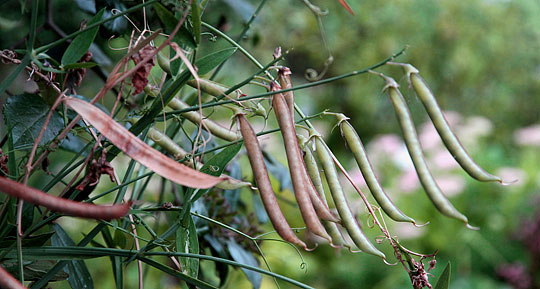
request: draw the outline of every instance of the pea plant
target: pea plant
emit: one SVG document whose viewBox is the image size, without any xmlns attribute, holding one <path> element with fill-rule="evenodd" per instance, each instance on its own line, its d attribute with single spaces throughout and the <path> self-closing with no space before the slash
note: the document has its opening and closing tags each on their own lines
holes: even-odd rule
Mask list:
<svg viewBox="0 0 540 289">
<path fill-rule="evenodd" d="M 388 228 L 385 218 L 415 226 L 422 226 L 395 205 L 380 183 L 359 135 L 344 113 L 325 111 L 308 116 L 295 101 L 295 91 L 355 76 L 374 74 L 382 78 L 406 145 L 422 186 L 433 205 L 443 215 L 461 222 L 469 229 L 475 230 L 466 215 L 453 205 L 438 185 L 426 162 L 408 106 L 395 80 L 377 71 L 381 67 L 404 69 L 406 79 L 424 106 L 447 149 L 470 176 L 478 181 L 505 183 L 474 162 L 451 129 L 434 95 L 412 64 L 394 62 L 403 57 L 404 49 L 366 68 L 327 78 L 322 74 L 301 86 L 292 82 L 290 68 L 284 64 L 289 52 L 278 48 L 264 53 L 273 59 L 263 64 L 240 43 L 267 1 L 262 1 L 237 38 L 224 33 L 220 27 L 204 21 L 210 1 L 147 0 L 140 3 L 120 1 L 76 1 L 68 4 L 86 16 L 79 29 L 64 31 L 54 22 L 52 1 L 33 0 L 21 5 L 22 12 L 30 19 L 28 36 L 12 47 L 1 47 L 0 58 L 5 67 L 0 93 L 8 96 L 2 109 L 4 125 L 0 153 L 0 288 L 45 288 L 65 279 L 72 288 L 93 288 L 97 277 L 90 274 L 85 260 L 107 257 L 116 288 L 126 287 L 126 273 L 130 264 L 136 264 L 139 288 L 143 288 L 149 267 L 182 280 L 187 288 L 216 288 L 226 286 L 231 267 L 241 268 L 253 287 L 260 288 L 262 274 L 272 277 L 276 286 L 313 288 L 307 284 L 273 272 L 261 245 L 266 242 L 281 242 L 283 247 L 294 249 L 301 257 L 320 246 L 331 246 L 348 254 L 358 254 L 358 258 L 379 258 L 382 262 L 400 264 L 408 274 L 413 288 L 449 288 L 450 268 L 449 263 L 435 286 L 431 285 L 429 272 L 436 266 L 436 252 L 418 253 L 404 245 Z M 325 140 L 329 135 L 321 134 L 311 122 L 315 117 L 338 127 L 344 142 L 358 165 L 375 203 L 363 193 Z M 283 206 L 285 202 L 275 188 L 289 182 L 295 199 L 292 208 L 299 211 L 305 227 L 291 227 Z M 368 211 L 368 217 L 353 209 L 341 176 L 352 185 Z M 274 156 L 258 142 L 260 136 L 274 137 L 284 149 L 286 156 Z M 248 71 L 249 77 L 235 83 L 221 83 L 219 75 L 233 70 Z M 69 218 L 91 218 L 89 230 L 65 228 Z M 228 70 L 226 64 L 233 56 L 243 58 L 257 67 L 254 73 L 247 65 Z M 257 214 L 259 220 L 269 220 L 275 231 L 266 231 L 252 214 Z M 318 17 L 324 14 L 320 8 L 305 0 L 304 4 Z M 365 230 L 377 231 L 380 236 L 373 240 L 364 234 Z M 23 77 L 24 91 L 18 94 L 17 80 Z M 248 194 L 253 198 L 254 205 L 250 205 L 240 196 Z M 52 39 L 40 35 L 44 30 L 55 34 Z M 276 159 L 286 159 L 288 173 Z M 345 1 L 339 0 L 347 12 L 354 13 Z M 217 45 L 217 38 L 226 41 L 226 47 Z M 75 242 L 72 235 L 82 235 L 82 240 Z M 115 54 L 115 64 L 106 55 Z M 383 253 L 385 245 L 393 256 Z M 307 233 L 313 237 L 305 238 L 298 233 Z M 160 181 L 157 190 L 151 181 Z M 222 116 L 231 117 L 225 125 Z M 370 226 L 360 226 L 367 220 Z"/>
</svg>

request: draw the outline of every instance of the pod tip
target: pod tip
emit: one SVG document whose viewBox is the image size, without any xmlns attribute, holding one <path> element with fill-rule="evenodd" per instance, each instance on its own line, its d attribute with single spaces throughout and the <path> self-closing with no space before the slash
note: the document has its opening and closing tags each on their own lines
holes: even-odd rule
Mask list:
<svg viewBox="0 0 540 289">
<path fill-rule="evenodd" d="M 308 248 L 306 244 L 304 247 L 304 250 L 309 252 L 313 251 L 318 247 L 318 243 L 315 243 L 315 246 L 312 248 Z"/>
<path fill-rule="evenodd" d="M 480 228 L 478 227 L 473 226 L 468 223 L 466 223 L 466 227 L 469 229 L 476 231 L 480 230 Z"/>
<path fill-rule="evenodd" d="M 388 262 L 385 257 L 384 259 L 383 257 L 383 261 L 386 265 L 393 266 L 394 266 L 398 264 L 398 262 L 392 263 Z"/>
<path fill-rule="evenodd" d="M 427 223 L 422 224 L 418 224 L 414 221 L 412 222 L 415 227 L 420 228 L 426 226 L 430 224 L 430 221 L 425 222 Z"/>
<path fill-rule="evenodd" d="M 506 182 L 501 179 L 501 180 L 498 181 L 500 185 L 505 186 L 513 185 L 514 184 L 518 182 L 520 180 L 516 179 L 515 179 L 511 181 Z"/>
</svg>

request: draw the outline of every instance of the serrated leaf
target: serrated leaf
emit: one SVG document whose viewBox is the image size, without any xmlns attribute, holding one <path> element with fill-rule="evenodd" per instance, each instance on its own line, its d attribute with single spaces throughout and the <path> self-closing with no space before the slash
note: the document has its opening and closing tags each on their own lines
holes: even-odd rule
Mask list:
<svg viewBox="0 0 540 289">
<path fill-rule="evenodd" d="M 20 94 L 8 98 L 4 109 L 4 117 L 9 125 L 8 128 L 11 132 L 13 140 L 14 149 L 19 149 L 24 148 L 29 149 L 33 146 L 35 138 L 39 135 L 45 121 L 50 108 L 43 100 L 42 98 L 35 94 Z M 63 119 L 57 112 L 53 113 L 45 132 L 38 145 L 43 145 L 54 139 L 63 127 Z"/>
<path fill-rule="evenodd" d="M 285 166 L 278 161 L 270 154 L 263 150 L 263 154 L 265 162 L 268 172 L 276 178 L 279 183 L 279 190 L 282 191 L 286 189 L 293 191 L 293 187 L 292 182 L 289 171 Z"/>
<path fill-rule="evenodd" d="M 209 175 L 216 176 L 220 176 L 223 172 L 228 163 L 237 155 L 242 146 L 242 143 L 237 143 L 239 144 L 232 145 L 224 149 L 220 152 L 214 156 L 204 164 L 200 171 Z M 197 200 L 201 196 L 210 190 L 206 189 L 204 190 L 199 190 L 195 196 L 191 200 L 192 202 Z"/>
<path fill-rule="evenodd" d="M 75 37 L 64 53 L 62 57 L 61 62 L 63 65 L 75 63 L 88 51 L 96 36 L 99 28 L 99 26 L 97 26 L 84 32 Z M 103 16 L 105 10 L 103 8 L 91 19 L 88 25 L 95 23 L 101 20 Z"/>
<path fill-rule="evenodd" d="M 199 244 L 195 225 L 193 220 L 191 216 L 188 216 L 185 226 L 180 226 L 176 232 L 176 248 L 177 252 L 180 252 L 198 254 L 199 252 Z M 178 257 L 183 269 L 183 273 L 188 275 L 194 278 L 197 278 L 199 269 L 199 259 L 194 258 Z"/>
<path fill-rule="evenodd" d="M 451 265 L 449 261 L 448 263 L 444 270 L 440 276 L 434 288 L 435 289 L 449 289 L 450 278 L 451 272 Z"/>
<path fill-rule="evenodd" d="M 233 259 L 234 260 L 240 263 L 256 267 L 259 265 L 257 259 L 253 255 L 238 244 L 233 240 L 229 240 L 227 243 L 227 247 L 230 254 Z M 262 278 L 261 274 L 253 271 L 242 268 L 243 273 L 244 273 L 255 289 L 260 288 Z"/>
<path fill-rule="evenodd" d="M 163 24 L 166 33 L 171 33 L 177 25 L 179 21 L 169 10 L 159 3 L 155 3 L 154 8 L 157 15 Z M 173 41 L 180 45 L 184 45 L 190 48 L 196 48 L 197 45 L 193 36 L 189 30 L 188 31 L 183 24 L 173 39 Z"/>
<path fill-rule="evenodd" d="M 90 289 L 94 288 L 92 278 L 84 261 L 82 260 L 72 260 L 67 262 L 67 267 L 64 268 L 64 271 L 70 275 L 67 279 L 72 289 L 73 288 L 81 288 Z M 52 227 L 56 233 L 52 236 L 51 241 L 52 246 L 74 246 L 75 244 L 73 241 L 60 225 L 56 224 L 52 224 L 51 228 Z"/>
<path fill-rule="evenodd" d="M 198 74 L 203 75 L 209 72 L 231 56 L 232 56 L 237 49 L 236 47 L 231 47 L 233 48 L 228 48 L 215 52 L 203 57 L 196 61 L 196 65 L 198 69 Z"/>
<path fill-rule="evenodd" d="M 96 64 L 98 63 L 93 62 L 78 62 L 69 64 L 63 66 L 65 70 L 72 69 L 90 68 L 98 65 Z"/>
</svg>

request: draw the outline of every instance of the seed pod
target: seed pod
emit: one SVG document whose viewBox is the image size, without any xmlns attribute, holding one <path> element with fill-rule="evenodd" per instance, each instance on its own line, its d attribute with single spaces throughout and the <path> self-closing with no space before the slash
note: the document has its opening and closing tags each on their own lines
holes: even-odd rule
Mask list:
<svg viewBox="0 0 540 289">
<path fill-rule="evenodd" d="M 399 86 L 394 79 L 387 77 L 382 74 L 377 74 L 383 77 L 386 82 L 385 90 L 387 90 L 394 108 L 407 148 L 417 172 L 420 181 L 427 195 L 438 210 L 443 214 L 447 216 L 464 222 L 470 228 L 474 228 L 468 224 L 468 218 L 457 210 L 442 192 L 432 175 L 425 160 L 422 150 L 410 112 L 404 98 L 398 88 Z"/>
<path fill-rule="evenodd" d="M 338 174 L 329 151 L 324 143 L 319 136 L 315 136 L 316 152 L 324 171 L 327 182 L 335 205 L 341 219 L 341 223 L 346 230 L 353 241 L 359 249 L 366 253 L 381 257 L 381 258 L 386 259 L 385 255 L 371 244 L 371 243 L 364 234 L 350 209 L 346 198 L 340 183 L 339 180 Z"/>
<path fill-rule="evenodd" d="M 465 171 L 474 179 L 485 182 L 490 182 L 494 181 L 502 183 L 502 181 L 500 177 L 488 173 L 477 164 L 473 160 L 462 145 L 457 137 L 451 129 L 449 124 L 440 108 L 438 103 L 433 94 L 415 67 L 409 64 L 403 64 L 403 68 L 407 74 L 409 80 L 417 95 L 423 104 L 443 142 L 451 154 Z"/>
<path fill-rule="evenodd" d="M 348 119 L 344 114 L 337 114 L 338 121 L 343 138 L 345 138 L 347 145 L 353 154 L 364 178 L 374 198 L 388 216 L 394 220 L 400 222 L 410 222 L 415 224 L 415 220 L 407 216 L 399 210 L 384 191 L 376 176 L 360 138 L 350 123 L 347 121 Z"/>
<path fill-rule="evenodd" d="M 224 140 L 231 141 L 239 140 L 240 136 L 235 132 L 231 131 L 231 130 L 220 125 L 209 119 L 203 117 L 202 115 L 195 111 L 190 111 L 188 112 L 182 113 L 182 116 L 189 120 L 191 122 L 197 125 L 201 125 L 203 129 L 208 131 L 215 136 Z M 177 98 L 173 98 L 167 105 L 173 109 L 180 110 L 192 107 Z"/>
<path fill-rule="evenodd" d="M 26 289 L 26 287 L 21 284 L 20 281 L 15 278 L 1 266 L 0 267 L 0 288 L 11 289 Z"/>
<path fill-rule="evenodd" d="M 306 184 L 310 198 L 312 202 L 314 208 L 318 216 L 323 220 L 332 222 L 337 223 L 340 221 L 330 210 L 327 203 L 326 199 L 323 200 L 324 195 L 324 191 L 318 191 L 322 188 L 316 188 L 314 183 L 309 174 L 305 157 L 307 153 L 304 153 L 304 161 L 302 162 L 303 168 L 303 173 Z M 304 144 L 306 140 L 302 135 L 297 135 L 297 137 L 300 142 Z M 303 151 L 306 151 L 305 147 Z M 303 154 L 300 151 L 299 154 Z M 302 144 L 302 148 L 304 145 Z M 320 175 L 319 180 L 320 182 Z"/>
<path fill-rule="evenodd" d="M 64 101 L 68 107 L 76 111 L 80 116 L 91 124 L 116 146 L 125 153 L 135 160 L 164 177 L 181 185 L 196 188 L 210 188 L 223 181 L 223 178 L 211 176 L 200 172 L 174 161 L 148 145 L 128 131 L 127 129 L 115 121 L 102 111 L 90 103 L 70 97 L 66 97 Z"/>
<path fill-rule="evenodd" d="M 273 190 L 268 174 L 261 149 L 255 133 L 244 115 L 240 114 L 236 115 L 242 136 L 243 136 L 250 163 L 253 171 L 254 177 L 257 183 L 263 204 L 276 231 L 284 240 L 300 246 L 307 250 L 306 244 L 299 239 L 293 232 L 279 207 L 278 203 Z"/>
<path fill-rule="evenodd" d="M 148 131 L 147 136 L 151 139 L 164 150 L 168 153 L 172 155 L 177 159 L 183 159 L 190 154 L 186 151 L 170 138 L 155 128 L 151 127 Z M 224 174 L 220 175 L 224 180 L 217 184 L 216 183 L 216 187 L 225 190 L 231 190 L 238 189 L 244 187 L 250 187 L 251 183 L 242 181 L 231 177 Z M 194 162 L 192 158 L 183 163 L 192 168 L 194 168 Z M 197 168 L 201 168 L 203 164 L 197 161 Z M 136 119 L 131 118 L 129 122 L 135 123 Z"/>
<path fill-rule="evenodd" d="M 329 208 L 325 193 L 318 165 L 312 151 L 309 147 L 309 144 L 305 138 L 299 136 L 299 140 L 301 141 L 304 154 L 304 162 L 311 180 L 316 190 L 320 194 L 320 198 L 327 207 Z M 329 221 L 323 221 L 323 224 L 328 232 L 332 239 L 332 243 L 336 246 L 344 246 L 351 250 L 351 246 L 345 241 L 336 223 Z"/>
<path fill-rule="evenodd" d="M 4 177 L 0 177 L 0 191 L 12 196 L 33 204 L 45 207 L 50 210 L 72 216 L 87 218 L 108 220 L 121 218 L 127 214 L 130 208 L 131 203 L 127 203 L 116 205 L 96 205 L 88 203 L 83 203 L 57 197 L 46 193 L 36 189 L 14 181 Z"/>
<path fill-rule="evenodd" d="M 317 216 L 311 201 L 304 175 L 304 171 L 303 163 L 299 148 L 295 127 L 283 95 L 278 93 L 273 96 L 272 103 L 283 138 L 292 182 L 296 199 L 304 221 L 307 227 L 311 232 L 324 238 L 331 242 L 331 238 L 325 230 Z M 271 82 L 271 91 L 280 90 L 276 83 Z"/>
<path fill-rule="evenodd" d="M 291 73 L 290 69 L 288 67 L 284 67 L 279 70 L 278 75 L 279 82 L 282 89 L 288 89 L 292 88 L 292 82 L 290 77 Z M 291 90 L 284 93 L 283 94 L 288 107 L 291 114 L 291 117 L 294 121 L 294 111 L 295 113 L 294 106 L 294 91 Z"/>
</svg>

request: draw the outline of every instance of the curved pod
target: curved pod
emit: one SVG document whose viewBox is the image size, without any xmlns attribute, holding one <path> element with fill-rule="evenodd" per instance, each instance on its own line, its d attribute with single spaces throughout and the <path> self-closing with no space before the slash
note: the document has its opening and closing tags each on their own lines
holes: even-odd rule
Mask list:
<svg viewBox="0 0 540 289">
<path fill-rule="evenodd" d="M 276 231 L 284 240 L 300 246 L 307 250 L 306 244 L 299 239 L 293 232 L 279 207 L 278 203 L 271 185 L 261 149 L 255 133 L 249 122 L 243 114 L 238 114 L 237 117 L 241 133 L 244 139 L 244 144 L 246 148 L 255 179 L 257 183 L 263 204 Z"/>
<path fill-rule="evenodd" d="M 340 183 L 339 182 L 339 178 L 331 156 L 322 140 L 318 137 L 315 138 L 317 155 L 324 170 L 325 176 L 335 205 L 341 219 L 341 223 L 346 230 L 353 241 L 359 249 L 366 253 L 374 255 L 386 259 L 385 255 L 381 251 L 374 247 L 372 243 L 367 238 L 362 231 L 358 223 L 350 209 L 346 198 Z"/>
</svg>

